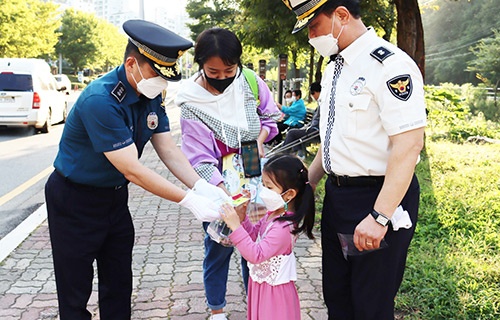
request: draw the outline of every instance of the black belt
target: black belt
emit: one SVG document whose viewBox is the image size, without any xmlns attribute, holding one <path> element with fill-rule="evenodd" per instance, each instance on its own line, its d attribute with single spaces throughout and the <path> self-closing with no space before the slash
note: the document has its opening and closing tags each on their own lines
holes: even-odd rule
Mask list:
<svg viewBox="0 0 500 320">
<path fill-rule="evenodd" d="M 92 190 L 119 190 L 129 184 L 128 183 L 128 182 L 122 185 L 115 186 L 109 187 L 99 187 L 83 184 L 77 183 L 72 181 L 68 178 L 63 175 L 62 173 L 57 170 L 54 171 L 60 176 L 67 182 L 78 188 Z"/>
<path fill-rule="evenodd" d="M 329 174 L 329 178 L 333 184 L 339 187 L 356 186 L 373 186 L 378 185 L 383 183 L 385 176 L 355 176 L 337 175 L 332 173 Z"/>
</svg>

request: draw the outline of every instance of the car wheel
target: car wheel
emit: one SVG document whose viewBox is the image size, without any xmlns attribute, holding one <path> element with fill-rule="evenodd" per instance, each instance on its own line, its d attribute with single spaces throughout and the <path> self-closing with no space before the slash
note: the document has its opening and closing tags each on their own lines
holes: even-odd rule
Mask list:
<svg viewBox="0 0 500 320">
<path fill-rule="evenodd" d="M 51 125 L 51 111 L 49 108 L 49 110 L 46 121 L 41 129 L 40 128 L 41 133 L 49 133 Z"/>
</svg>

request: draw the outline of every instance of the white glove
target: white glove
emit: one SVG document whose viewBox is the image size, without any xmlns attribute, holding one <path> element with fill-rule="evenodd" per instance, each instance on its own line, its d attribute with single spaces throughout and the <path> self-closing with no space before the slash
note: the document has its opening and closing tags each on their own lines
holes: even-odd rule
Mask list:
<svg viewBox="0 0 500 320">
<path fill-rule="evenodd" d="M 231 203 L 232 201 L 231 197 L 222 189 L 209 183 L 203 179 L 199 179 L 194 185 L 193 190 L 195 194 L 208 198 L 215 202 L 216 204 L 221 205 L 224 203 Z"/>
<path fill-rule="evenodd" d="M 399 230 L 399 228 L 403 228 L 408 229 L 412 227 L 412 222 L 410 218 L 409 213 L 405 210 L 403 210 L 402 206 L 398 206 L 391 218 L 391 223 L 393 227 L 394 232 L 395 231 Z"/>
<path fill-rule="evenodd" d="M 205 197 L 195 194 L 193 190 L 189 190 L 186 195 L 178 204 L 186 208 L 191 211 L 198 220 L 203 221 L 210 222 L 215 220 L 220 219 L 220 215 L 218 211 L 219 207 L 216 203 L 209 199 Z"/>
</svg>

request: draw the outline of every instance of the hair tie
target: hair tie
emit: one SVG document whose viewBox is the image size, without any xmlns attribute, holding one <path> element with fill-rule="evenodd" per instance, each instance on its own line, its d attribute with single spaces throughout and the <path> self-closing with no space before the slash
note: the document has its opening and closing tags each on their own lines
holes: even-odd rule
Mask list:
<svg viewBox="0 0 500 320">
<path fill-rule="evenodd" d="M 306 181 L 305 184 L 308 185 L 309 183 L 309 181 Z"/>
</svg>

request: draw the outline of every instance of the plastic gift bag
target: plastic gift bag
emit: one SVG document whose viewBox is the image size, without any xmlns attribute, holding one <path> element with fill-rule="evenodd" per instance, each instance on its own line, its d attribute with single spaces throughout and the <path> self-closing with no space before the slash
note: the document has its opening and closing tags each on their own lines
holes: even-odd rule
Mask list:
<svg viewBox="0 0 500 320">
<path fill-rule="evenodd" d="M 367 254 L 372 252 L 375 251 L 388 247 L 388 245 L 385 240 L 386 239 L 382 239 L 379 248 L 374 249 L 370 250 L 359 251 L 356 247 L 353 240 L 353 234 L 347 234 L 337 233 L 342 249 L 343 254 L 345 259 L 348 260 L 348 256 L 354 256 Z"/>
</svg>

